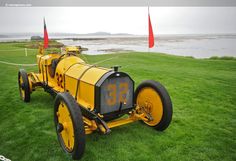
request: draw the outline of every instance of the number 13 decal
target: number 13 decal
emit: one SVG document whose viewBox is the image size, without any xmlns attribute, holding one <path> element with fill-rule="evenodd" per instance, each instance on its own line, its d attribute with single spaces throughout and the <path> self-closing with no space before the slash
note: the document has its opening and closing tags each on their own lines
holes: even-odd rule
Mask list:
<svg viewBox="0 0 236 161">
<path fill-rule="evenodd" d="M 117 103 L 123 102 L 127 102 L 125 94 L 126 95 L 128 91 L 128 83 L 124 82 L 126 83 L 120 83 L 118 86 L 119 96 L 117 96 L 117 88 L 116 84 L 109 84 L 107 87 L 108 94 L 109 98 L 107 98 L 106 103 L 107 101 L 107 105 L 111 106 L 116 104 Z M 119 98 L 117 101 L 117 97 Z"/>
</svg>

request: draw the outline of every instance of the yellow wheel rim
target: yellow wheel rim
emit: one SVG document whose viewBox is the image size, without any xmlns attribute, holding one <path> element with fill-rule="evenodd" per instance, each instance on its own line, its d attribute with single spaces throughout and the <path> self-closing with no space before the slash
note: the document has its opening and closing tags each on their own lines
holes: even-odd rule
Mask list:
<svg viewBox="0 0 236 161">
<path fill-rule="evenodd" d="M 65 148 L 66 146 L 67 151 L 71 152 L 73 150 L 74 146 L 74 131 L 73 124 L 70 113 L 69 112 L 68 108 L 65 103 L 61 102 L 59 105 L 58 111 L 57 114 L 58 120 L 58 124 L 61 124 L 63 126 L 63 130 L 60 133 L 60 135 L 63 141 Z"/>
<path fill-rule="evenodd" d="M 146 122 L 144 122 L 150 126 L 154 126 L 158 124 L 160 122 L 163 115 L 163 106 L 161 98 L 159 94 L 153 88 L 149 87 L 144 87 L 139 91 L 136 102 L 139 107 L 144 108 L 143 111 L 146 111 L 143 113 L 147 113 L 150 114 L 153 120 Z"/>
<path fill-rule="evenodd" d="M 23 83 L 23 79 L 21 75 L 20 77 L 19 84 L 20 88 L 19 86 L 20 90 L 21 97 L 24 101 L 25 95 L 25 91 L 22 87 Z"/>
</svg>

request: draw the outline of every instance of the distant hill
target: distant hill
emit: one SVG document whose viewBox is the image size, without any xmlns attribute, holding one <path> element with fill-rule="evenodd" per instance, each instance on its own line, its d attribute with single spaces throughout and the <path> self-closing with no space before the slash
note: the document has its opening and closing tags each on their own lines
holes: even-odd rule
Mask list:
<svg viewBox="0 0 236 161">
<path fill-rule="evenodd" d="M 93 32 L 95 33 L 81 34 L 82 35 L 131 35 L 133 34 L 123 33 L 116 33 L 102 32 Z"/>
<path fill-rule="evenodd" d="M 8 38 L 8 36 L 6 35 L 0 35 L 0 38 Z"/>
<path fill-rule="evenodd" d="M 114 34 L 111 35 L 132 35 L 134 34 L 124 33 L 116 33 Z"/>
<path fill-rule="evenodd" d="M 121 35 L 131 35 L 133 34 L 123 33 L 114 33 L 104 32 L 100 31 L 102 32 L 84 33 L 86 34 L 74 33 L 52 33 L 54 32 L 49 33 L 49 39 L 51 35 L 52 36 L 68 36 L 66 37 L 71 36 L 88 36 L 86 35 L 91 36 L 109 36 L 116 35 L 114 36 Z M 43 37 L 43 33 L 40 33 L 37 32 L 33 33 L 12 33 L 4 34 L 0 34 L 0 38 L 16 37 L 29 36 L 29 37 L 37 35 Z"/>
<path fill-rule="evenodd" d="M 81 35 L 111 35 L 111 33 L 108 33 L 108 32 L 94 32 L 94 33 L 81 34 Z M 80 35 L 80 34 L 79 35 Z"/>
</svg>

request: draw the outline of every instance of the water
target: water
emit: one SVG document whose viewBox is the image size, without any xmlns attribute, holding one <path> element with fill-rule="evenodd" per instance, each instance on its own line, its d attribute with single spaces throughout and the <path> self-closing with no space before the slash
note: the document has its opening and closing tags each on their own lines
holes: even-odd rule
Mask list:
<svg viewBox="0 0 236 161">
<path fill-rule="evenodd" d="M 157 52 L 183 56 L 191 56 L 197 58 L 208 58 L 214 56 L 231 56 L 236 57 L 236 35 L 159 35 L 155 37 L 155 47 L 148 49 L 148 44 L 147 37 L 143 36 L 133 36 L 129 35 L 121 36 L 117 35 L 107 36 L 98 36 L 100 35 L 92 36 L 73 36 L 69 35 L 71 36 L 64 37 L 59 40 L 58 41 L 66 45 L 79 45 L 85 48 L 88 48 L 88 51 L 84 51 L 83 53 L 92 55 L 122 52 L 132 51 L 149 52 Z M 19 38 L 16 39 L 12 38 L 7 39 L 5 38 L 0 38 L 0 41 L 8 41 L 24 39 L 29 39 L 29 37 L 25 37 Z M 59 37 L 49 37 L 52 38 L 59 39 Z M 72 36 L 75 39 L 71 39 Z"/>
<path fill-rule="evenodd" d="M 83 53 L 90 54 L 102 54 L 118 52 L 134 51 L 149 52 L 147 51 L 154 52 L 158 52 L 170 54 L 174 55 L 187 56 L 191 56 L 197 58 L 208 58 L 214 56 L 231 56 L 236 57 L 236 35 L 220 35 L 216 36 L 208 35 L 203 35 L 199 36 L 194 35 L 190 36 L 164 36 L 156 37 L 155 43 L 155 47 L 148 49 L 147 37 L 108 37 L 103 39 L 93 40 L 88 39 L 86 40 L 58 40 L 66 45 L 79 45 L 83 47 L 90 49 Z"/>
</svg>

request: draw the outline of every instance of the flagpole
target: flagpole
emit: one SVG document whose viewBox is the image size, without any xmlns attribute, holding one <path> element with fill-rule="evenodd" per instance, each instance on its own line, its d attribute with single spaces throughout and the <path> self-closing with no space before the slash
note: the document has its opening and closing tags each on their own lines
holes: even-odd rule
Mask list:
<svg viewBox="0 0 236 161">
<path fill-rule="evenodd" d="M 150 52 L 149 43 L 149 30 L 147 30 L 148 32 L 147 36 L 148 46 L 148 54 Z M 148 29 L 149 27 L 149 4 L 148 6 Z"/>
</svg>

